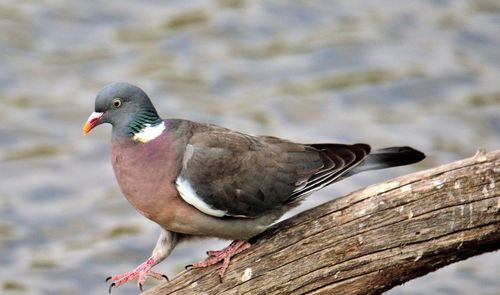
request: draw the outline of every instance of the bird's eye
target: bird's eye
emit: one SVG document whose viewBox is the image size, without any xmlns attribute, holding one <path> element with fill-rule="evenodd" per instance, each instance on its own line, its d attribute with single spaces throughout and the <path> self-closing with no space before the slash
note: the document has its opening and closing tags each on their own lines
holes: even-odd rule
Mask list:
<svg viewBox="0 0 500 295">
<path fill-rule="evenodd" d="M 122 102 L 120 98 L 115 98 L 112 102 L 112 106 L 115 108 L 117 108 L 121 106 Z"/>
</svg>

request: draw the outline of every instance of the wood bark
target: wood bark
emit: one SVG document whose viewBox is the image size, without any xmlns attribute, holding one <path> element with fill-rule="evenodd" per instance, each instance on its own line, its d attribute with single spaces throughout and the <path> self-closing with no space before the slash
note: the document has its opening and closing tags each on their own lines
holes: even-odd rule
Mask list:
<svg viewBox="0 0 500 295">
<path fill-rule="evenodd" d="M 149 295 L 162 294 L 378 294 L 404 282 L 423 275 L 449 264 L 482 253 L 500 249 L 500 150 L 489 152 L 479 151 L 474 157 L 424 171 L 403 176 L 365 188 L 307 211 L 274 226 L 256 238 L 251 248 L 233 258 L 221 284 L 215 270 L 218 266 L 184 271 L 168 283 L 163 283 L 144 293 Z"/>
</svg>

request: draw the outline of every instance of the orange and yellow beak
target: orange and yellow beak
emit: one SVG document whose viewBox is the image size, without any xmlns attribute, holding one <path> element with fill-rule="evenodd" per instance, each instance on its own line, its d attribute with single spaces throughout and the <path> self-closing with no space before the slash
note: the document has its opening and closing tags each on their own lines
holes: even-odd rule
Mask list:
<svg viewBox="0 0 500 295">
<path fill-rule="evenodd" d="M 84 125 L 82 129 L 84 135 L 86 135 L 96 126 L 102 123 L 102 117 L 104 114 L 105 113 L 97 112 L 93 112 L 89 117 L 87 121 Z"/>
</svg>

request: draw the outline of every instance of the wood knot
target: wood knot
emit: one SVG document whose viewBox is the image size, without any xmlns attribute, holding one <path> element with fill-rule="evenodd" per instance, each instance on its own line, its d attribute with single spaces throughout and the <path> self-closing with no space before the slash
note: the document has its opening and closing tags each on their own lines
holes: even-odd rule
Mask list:
<svg viewBox="0 0 500 295">
<path fill-rule="evenodd" d="M 487 150 L 484 148 L 479 148 L 474 156 L 477 162 L 485 162 L 487 159 L 486 154 L 487 156 Z"/>
</svg>

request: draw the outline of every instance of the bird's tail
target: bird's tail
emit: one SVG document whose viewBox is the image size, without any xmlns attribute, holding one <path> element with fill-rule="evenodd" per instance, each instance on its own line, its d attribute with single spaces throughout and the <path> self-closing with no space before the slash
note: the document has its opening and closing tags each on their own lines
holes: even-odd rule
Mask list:
<svg viewBox="0 0 500 295">
<path fill-rule="evenodd" d="M 299 187 L 290 195 L 289 202 L 299 200 L 315 191 L 345 178 L 361 172 L 366 171 L 411 164 L 418 162 L 426 157 L 423 153 L 410 147 L 392 147 L 380 149 L 370 152 L 370 146 L 366 144 L 342 145 L 344 144 L 312 144 L 311 147 L 319 151 L 324 163 L 324 167 L 312 175 Z"/>
<path fill-rule="evenodd" d="M 425 158 L 425 154 L 417 150 L 407 146 L 402 147 L 391 147 L 379 149 L 371 152 L 363 161 L 341 177 L 343 178 L 348 177 L 361 172 L 366 171 L 412 164 L 420 161 Z"/>
</svg>

